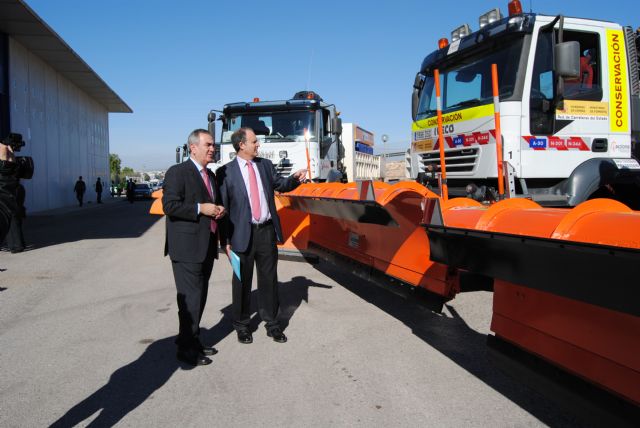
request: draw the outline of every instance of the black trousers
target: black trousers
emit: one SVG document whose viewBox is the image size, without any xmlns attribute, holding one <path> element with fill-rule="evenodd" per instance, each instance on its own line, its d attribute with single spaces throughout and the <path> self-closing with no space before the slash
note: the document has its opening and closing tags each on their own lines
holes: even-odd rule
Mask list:
<svg viewBox="0 0 640 428">
<path fill-rule="evenodd" d="M 83 199 L 84 193 L 82 192 L 76 192 L 76 196 L 79 203 L 79 206 L 83 206 Z"/>
<path fill-rule="evenodd" d="M 102 196 L 102 192 L 97 192 L 97 203 L 102 203 L 101 200 Z"/>
<path fill-rule="evenodd" d="M 25 242 L 22 227 L 23 220 L 21 216 L 12 215 L 11 220 L 9 231 L 6 237 L 7 244 L 10 250 L 24 250 L 25 246 Z"/>
<path fill-rule="evenodd" d="M 234 328 L 238 331 L 248 330 L 251 316 L 250 300 L 254 266 L 254 263 L 257 269 L 258 312 L 268 331 L 279 327 L 277 316 L 279 308 L 279 300 L 277 282 L 277 265 L 278 257 L 275 231 L 272 223 L 261 226 L 253 226 L 251 240 L 247 251 L 243 253 L 237 253 L 240 260 L 241 282 L 233 273 L 232 286 L 232 308 Z"/>
<path fill-rule="evenodd" d="M 176 343 L 180 350 L 199 350 L 202 346 L 199 339 L 199 326 L 207 299 L 209 281 L 214 263 L 214 257 L 217 250 L 217 241 L 215 235 L 211 234 L 207 255 L 203 263 L 192 263 L 172 261 L 172 265 L 177 291 L 177 296 L 179 327 L 179 331 Z"/>
</svg>

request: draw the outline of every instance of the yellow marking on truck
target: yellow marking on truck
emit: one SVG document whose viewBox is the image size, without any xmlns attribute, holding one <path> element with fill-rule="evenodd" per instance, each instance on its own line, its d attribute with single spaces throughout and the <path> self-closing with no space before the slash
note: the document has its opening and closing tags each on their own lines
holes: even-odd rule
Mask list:
<svg viewBox="0 0 640 428">
<path fill-rule="evenodd" d="M 423 152 L 424 151 L 429 151 L 433 150 L 434 142 L 431 138 L 426 140 L 414 141 L 412 144 L 412 149 L 414 152 L 417 151 Z"/>
<path fill-rule="evenodd" d="M 621 30 L 607 30 L 607 47 L 609 68 L 610 104 L 610 128 L 612 132 L 628 132 L 629 127 L 628 110 L 628 104 L 629 102 L 627 84 L 627 64 L 624 34 Z"/>
<path fill-rule="evenodd" d="M 470 108 L 449 113 L 443 115 L 443 125 L 452 124 L 485 117 L 493 117 L 494 111 L 493 104 L 479 106 Z M 412 123 L 412 131 L 428 128 L 432 128 L 437 126 L 437 118 L 436 116 L 414 122 Z"/>
<path fill-rule="evenodd" d="M 608 120 L 609 112 L 609 104 L 606 102 L 574 100 L 564 100 L 564 110 L 556 110 L 556 119 L 561 120 L 576 120 L 580 119 L 593 120 Z"/>
</svg>

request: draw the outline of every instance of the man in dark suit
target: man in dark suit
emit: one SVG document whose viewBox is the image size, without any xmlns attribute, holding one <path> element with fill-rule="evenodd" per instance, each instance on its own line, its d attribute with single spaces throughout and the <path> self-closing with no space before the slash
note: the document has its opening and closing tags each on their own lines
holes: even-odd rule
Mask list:
<svg viewBox="0 0 640 428">
<path fill-rule="evenodd" d="M 163 209 L 166 216 L 166 231 L 165 254 L 170 256 L 176 285 L 179 322 L 179 332 L 176 342 L 178 348 L 177 359 L 194 366 L 211 364 L 211 359 L 206 357 L 217 353 L 215 348 L 203 346 L 199 339 L 199 325 L 206 302 L 209 281 L 214 261 L 217 257 L 219 236 L 218 222 L 226 212 L 219 202 L 219 192 L 216 186 L 215 176 L 207 167 L 208 163 L 212 162 L 215 150 L 212 134 L 203 129 L 196 129 L 188 136 L 188 143 L 191 154 L 189 160 L 169 168 L 165 175 L 163 197 Z"/>
<path fill-rule="evenodd" d="M 306 170 L 299 170 L 287 178 L 276 176 L 275 168 L 270 160 L 257 157 L 259 145 L 252 128 L 241 128 L 232 134 L 231 141 L 237 154 L 236 158 L 219 169 L 217 173 L 223 204 L 228 214 L 223 223 L 221 242 L 226 247 L 227 255 L 231 251 L 237 254 L 240 260 L 240 281 L 234 273 L 232 280 L 232 303 L 233 323 L 239 342 L 247 344 L 252 343 L 252 335 L 249 329 L 250 315 L 250 299 L 254 262 L 257 268 L 258 312 L 266 327 L 268 336 L 281 343 L 288 341 L 277 320 L 279 305 L 277 285 L 277 265 L 278 257 L 276 241 L 282 242 L 282 232 L 275 205 L 274 190 L 282 192 L 293 190 L 305 178 Z"/>
</svg>

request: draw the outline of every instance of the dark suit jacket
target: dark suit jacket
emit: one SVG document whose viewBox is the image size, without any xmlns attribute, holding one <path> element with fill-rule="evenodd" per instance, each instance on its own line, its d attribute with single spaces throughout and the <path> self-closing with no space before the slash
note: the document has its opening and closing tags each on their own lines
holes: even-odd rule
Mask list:
<svg viewBox="0 0 640 428">
<path fill-rule="evenodd" d="M 251 226 L 252 218 L 249 197 L 244 182 L 238 161 L 235 159 L 218 169 L 217 174 L 223 206 L 227 211 L 221 230 L 221 244 L 226 245 L 229 241 L 233 251 L 242 252 L 247 250 L 251 236 Z M 299 183 L 294 177 L 277 177 L 274 165 L 270 160 L 258 157 L 253 160 L 257 165 L 267 201 L 269 210 L 278 241 L 283 242 L 280 221 L 275 207 L 274 190 L 285 192 L 295 189 Z"/>
<path fill-rule="evenodd" d="M 201 263 L 205 260 L 208 250 L 210 234 L 210 218 L 206 216 L 197 214 L 197 203 L 212 203 L 221 204 L 219 197 L 220 193 L 216 185 L 215 175 L 207 169 L 214 194 L 215 202 L 210 196 L 202 178 L 195 164 L 190 159 L 182 163 L 172 166 L 165 174 L 162 203 L 166 219 L 165 257 L 168 253 L 172 261 L 195 263 Z M 216 239 L 219 239 L 218 228 Z M 217 258 L 218 251 L 214 251 Z"/>
</svg>

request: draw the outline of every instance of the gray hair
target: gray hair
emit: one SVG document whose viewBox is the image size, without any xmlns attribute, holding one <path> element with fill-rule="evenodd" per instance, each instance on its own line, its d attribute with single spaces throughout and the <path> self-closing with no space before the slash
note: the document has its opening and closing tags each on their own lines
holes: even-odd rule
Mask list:
<svg viewBox="0 0 640 428">
<path fill-rule="evenodd" d="M 197 129 L 196 129 L 189 134 L 188 139 L 188 145 L 198 145 L 200 141 L 200 135 L 204 133 L 205 134 L 211 135 L 209 131 L 201 128 Z"/>
</svg>

